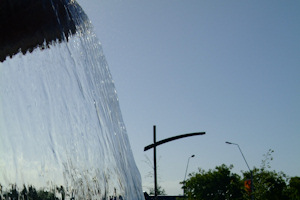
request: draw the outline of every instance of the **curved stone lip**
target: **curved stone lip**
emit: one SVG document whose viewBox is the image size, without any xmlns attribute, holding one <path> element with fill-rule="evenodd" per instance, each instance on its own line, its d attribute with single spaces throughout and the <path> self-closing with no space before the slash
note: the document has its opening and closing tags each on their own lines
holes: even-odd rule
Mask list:
<svg viewBox="0 0 300 200">
<path fill-rule="evenodd" d="M 42 49 L 47 48 L 53 42 L 57 41 L 61 42 L 67 40 L 69 36 L 76 33 L 76 23 L 72 18 L 70 10 L 72 7 L 76 7 L 79 5 L 73 0 L 2 0 L 0 3 L 0 62 L 3 62 L 8 56 L 11 57 L 20 52 L 24 54 L 31 52 L 38 47 Z"/>
</svg>

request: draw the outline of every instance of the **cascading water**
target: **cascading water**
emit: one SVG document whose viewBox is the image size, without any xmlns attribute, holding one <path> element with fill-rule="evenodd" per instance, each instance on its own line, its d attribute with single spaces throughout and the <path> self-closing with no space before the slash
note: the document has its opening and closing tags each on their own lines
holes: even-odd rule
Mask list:
<svg viewBox="0 0 300 200">
<path fill-rule="evenodd" d="M 57 15 L 57 21 L 63 37 L 45 37 L 37 43 L 29 38 L 35 39 L 41 35 L 27 35 L 27 40 L 15 41 L 15 37 L 9 36 L 0 49 L 0 81 L 0 198 L 39 199 L 109 199 L 112 195 L 118 199 L 143 199 L 140 176 L 133 157 L 122 117 L 114 84 L 100 44 L 95 35 L 88 19 L 82 10 L 75 1 L 57 0 L 40 0 L 44 2 L 50 2 L 51 8 Z M 64 2 L 64 8 L 67 12 L 68 28 L 64 29 L 66 23 L 61 20 L 56 2 Z M 47 34 L 52 31 L 56 34 L 54 30 L 42 29 L 49 32 L 40 34 Z M 33 0 L 26 0 L 27 4 Z"/>
</svg>

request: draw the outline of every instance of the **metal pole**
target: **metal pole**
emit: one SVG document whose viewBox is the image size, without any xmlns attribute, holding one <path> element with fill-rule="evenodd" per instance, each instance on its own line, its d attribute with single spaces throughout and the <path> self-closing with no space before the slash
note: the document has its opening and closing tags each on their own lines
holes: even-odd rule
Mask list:
<svg viewBox="0 0 300 200">
<path fill-rule="evenodd" d="M 190 158 L 192 158 L 196 155 L 193 155 L 189 157 L 188 160 L 186 169 L 183 183 L 185 187 L 185 185 L 186 176 L 187 172 Z M 183 189 L 183 196 L 185 193 L 185 189 Z"/>
<path fill-rule="evenodd" d="M 156 144 L 155 146 L 156 142 L 156 127 L 154 124 L 153 129 L 153 135 L 154 151 L 153 150 L 154 154 L 153 157 L 154 155 L 154 188 L 155 196 L 155 200 L 157 199 L 157 170 L 156 155 Z"/>
<path fill-rule="evenodd" d="M 237 145 L 243 157 L 244 161 L 245 161 L 248 168 L 250 172 L 251 176 L 251 200 L 254 200 L 254 198 L 253 191 L 254 193 L 253 188 L 253 175 L 252 171 L 249 166 L 244 156 L 244 154 L 243 154 L 241 149 L 238 144 L 234 144 Z"/>
<path fill-rule="evenodd" d="M 252 171 L 249 166 L 247 162 L 241 149 L 238 144 L 226 141 L 227 144 L 230 144 L 238 146 L 239 150 L 242 155 L 243 158 L 250 172 L 251 176 L 251 200 L 254 200 L 254 196 L 253 194 L 254 190 L 252 189 L 254 189 L 253 182 L 253 175 Z"/>
<path fill-rule="evenodd" d="M 239 150 L 240 151 L 245 162 L 250 172 L 251 172 L 251 170 L 244 156 L 244 154 L 243 154 L 241 149 L 238 144 L 234 144 L 238 146 Z M 232 142 L 232 144 L 233 144 L 233 143 Z"/>
<path fill-rule="evenodd" d="M 254 194 L 253 196 L 254 189 L 253 178 L 253 174 L 252 170 L 250 170 L 251 174 L 251 199 L 254 200 Z"/>
</svg>

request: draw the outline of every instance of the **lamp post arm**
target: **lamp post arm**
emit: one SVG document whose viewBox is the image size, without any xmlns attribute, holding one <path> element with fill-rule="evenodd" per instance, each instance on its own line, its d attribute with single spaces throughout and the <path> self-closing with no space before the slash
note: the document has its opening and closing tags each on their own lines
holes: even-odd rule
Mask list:
<svg viewBox="0 0 300 200">
<path fill-rule="evenodd" d="M 144 146 L 144 151 L 146 151 L 152 148 L 154 148 L 154 146 L 157 146 L 171 141 L 187 137 L 200 135 L 204 135 L 206 133 L 204 132 L 197 132 L 195 133 L 191 133 L 179 135 L 172 137 L 164 139 L 165 140 L 158 141 L 145 147 Z"/>
</svg>

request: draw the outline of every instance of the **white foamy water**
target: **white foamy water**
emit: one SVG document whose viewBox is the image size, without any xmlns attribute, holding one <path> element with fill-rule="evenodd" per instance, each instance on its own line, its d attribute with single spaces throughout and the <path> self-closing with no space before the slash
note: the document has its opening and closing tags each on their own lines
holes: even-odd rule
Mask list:
<svg viewBox="0 0 300 200">
<path fill-rule="evenodd" d="M 92 29 L 89 21 L 80 10 L 72 10 L 72 16 L 76 21 L 80 21 L 77 34 L 70 37 L 68 42 L 54 43 L 44 50 L 36 49 L 31 53 L 24 55 L 18 54 L 12 58 L 0 63 L 0 183 L 2 187 L 2 195 L 11 188 L 11 184 L 15 184 L 21 192 L 24 183 L 26 187 L 32 185 L 37 189 L 52 191 L 58 198 L 63 198 L 62 192 L 57 188 L 63 186 L 66 200 L 72 197 L 76 199 L 107 199 L 113 195 L 120 199 L 143 199 L 140 175 L 135 163 L 122 117 L 114 84 L 101 46 Z"/>
</svg>

